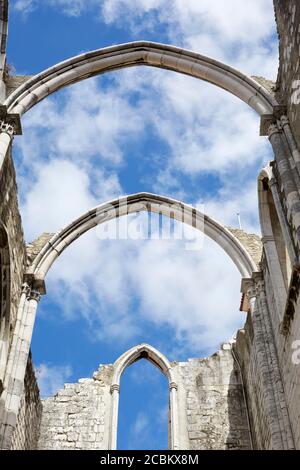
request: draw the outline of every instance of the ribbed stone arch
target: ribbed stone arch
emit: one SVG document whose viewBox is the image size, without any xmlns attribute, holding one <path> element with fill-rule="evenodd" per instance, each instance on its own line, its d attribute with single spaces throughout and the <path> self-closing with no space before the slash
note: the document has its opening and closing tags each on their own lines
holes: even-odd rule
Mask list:
<svg viewBox="0 0 300 470">
<path fill-rule="evenodd" d="M 154 364 L 168 379 L 169 383 L 176 382 L 174 374 L 170 363 L 166 357 L 160 352 L 155 348 L 148 344 L 144 343 L 139 345 L 132 348 L 124 353 L 115 361 L 114 366 L 114 372 L 112 382 L 112 386 L 116 385 L 119 386 L 121 377 L 126 368 L 135 362 L 140 359 L 145 358 Z"/>
<path fill-rule="evenodd" d="M 251 278 L 253 271 L 257 271 L 257 266 L 247 251 L 229 230 L 191 206 L 167 197 L 149 193 L 140 193 L 120 198 L 101 205 L 89 211 L 53 236 L 45 245 L 27 270 L 20 300 L 18 311 L 20 319 L 18 345 L 11 353 L 10 361 L 13 365 L 20 352 L 21 347 L 23 355 L 29 354 L 30 347 L 37 309 L 41 294 L 45 294 L 45 278 L 50 268 L 59 255 L 75 240 L 89 230 L 98 225 L 121 216 L 142 211 L 148 211 L 160 213 L 185 223 L 200 230 L 218 244 L 227 253 L 239 270 L 243 278 Z M 10 422 L 4 434 L 4 439 L 10 439 L 16 422 L 20 406 L 21 394 L 18 384 L 24 380 L 26 363 L 24 360 L 17 370 L 10 370 L 10 381 L 14 384 L 10 389 L 4 390 L 4 398 L 5 408 L 10 417 Z M 172 445 L 177 449 L 175 440 Z"/>
<path fill-rule="evenodd" d="M 168 380 L 170 396 L 169 398 L 170 414 L 170 434 L 169 438 L 171 449 L 179 449 L 178 405 L 178 400 L 177 393 L 178 387 L 175 372 L 167 358 L 159 351 L 149 344 L 144 343 L 130 349 L 118 358 L 114 364 L 114 371 L 111 388 L 111 394 L 112 398 L 111 403 L 110 428 L 109 445 L 109 449 L 116 449 L 117 443 L 118 406 L 119 402 L 120 383 L 121 377 L 126 368 L 135 362 L 143 358 L 153 363 L 165 375 Z"/>
<path fill-rule="evenodd" d="M 127 214 L 144 211 L 160 213 L 178 220 L 198 229 L 217 243 L 230 257 L 238 269 L 243 278 L 251 278 L 253 271 L 257 271 L 257 266 L 245 248 L 233 234 L 228 229 L 193 207 L 177 200 L 167 197 L 144 192 L 122 197 L 103 204 L 87 212 L 57 233 L 49 240 L 36 257 L 27 271 L 27 281 L 42 291 L 45 278 L 50 268 L 59 255 L 74 241 L 84 233 L 98 225 Z"/>
<path fill-rule="evenodd" d="M 256 111 L 260 116 L 270 117 L 273 113 L 278 104 L 274 98 L 266 89 L 253 79 L 227 65 L 194 52 L 176 47 L 159 43 L 143 41 L 137 41 L 104 48 L 76 56 L 52 66 L 31 78 L 15 90 L 6 100 L 4 104 L 7 108 L 9 114 L 23 114 L 43 99 L 59 89 L 91 77 L 107 72 L 133 66 L 144 65 L 166 69 L 185 74 L 211 83 L 235 95 Z"/>
</svg>

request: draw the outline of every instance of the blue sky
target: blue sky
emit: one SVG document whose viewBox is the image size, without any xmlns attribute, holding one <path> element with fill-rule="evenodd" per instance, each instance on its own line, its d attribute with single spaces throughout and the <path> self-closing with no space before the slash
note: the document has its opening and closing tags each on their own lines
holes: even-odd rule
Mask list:
<svg viewBox="0 0 300 470">
<path fill-rule="evenodd" d="M 77 84 L 50 97 L 31 110 L 23 119 L 23 136 L 15 139 L 14 153 L 26 241 L 31 241 L 44 232 L 54 232 L 90 208 L 117 196 L 145 190 L 181 199 L 190 204 L 201 204 L 207 214 L 228 225 L 237 226 L 237 211 L 241 214 L 243 229 L 259 233 L 257 215 L 256 174 L 272 157 L 266 138 L 259 137 L 259 119 L 246 105 L 227 93 L 203 82 L 166 71 L 140 67 L 112 73 Z M 40 384 L 43 395 L 51 395 L 65 383 L 91 376 L 100 363 L 113 363 L 125 350 L 141 342 L 147 342 L 160 349 L 172 361 L 211 354 L 243 325 L 244 315 L 239 310 L 240 275 L 227 256 L 210 240 L 204 240 L 202 251 L 187 251 L 183 240 L 100 240 L 96 230 L 84 236 L 70 247 L 54 265 L 47 279 L 47 295 L 40 303 L 32 345 L 34 361 L 40 372 Z M 43 0 L 11 0 L 8 51 L 8 61 L 15 73 L 32 75 L 57 62 L 82 52 L 122 42 L 145 39 L 168 43 L 187 48 L 223 61 L 249 74 L 276 79 L 278 47 L 271 0 L 171 0 Z M 125 371 L 122 381 L 118 448 L 167 448 L 167 389 L 165 378 L 147 362 L 141 361 Z M 185 236 L 198 236 L 188 231 Z"/>
</svg>

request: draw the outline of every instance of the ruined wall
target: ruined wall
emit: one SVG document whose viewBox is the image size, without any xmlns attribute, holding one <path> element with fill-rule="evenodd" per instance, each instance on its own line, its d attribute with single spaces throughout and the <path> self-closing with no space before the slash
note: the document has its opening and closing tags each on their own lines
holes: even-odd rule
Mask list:
<svg viewBox="0 0 300 470">
<path fill-rule="evenodd" d="M 251 449 L 251 443 L 244 392 L 240 374 L 231 352 L 231 344 L 223 345 L 223 350 L 206 359 L 194 359 L 181 363 L 173 362 L 172 367 L 178 379 L 178 388 L 177 392 L 179 427 L 179 443 L 181 449 Z M 67 384 L 53 397 L 43 400 L 43 407 L 40 436 L 38 449 L 108 449 L 111 406 L 111 398 L 110 389 L 114 366 L 108 365 L 100 368 L 91 379 L 81 379 L 75 384 Z"/>
<path fill-rule="evenodd" d="M 245 328 L 239 331 L 237 337 L 234 347 L 235 354 L 238 359 L 242 372 L 250 422 L 253 447 L 255 449 L 272 449 L 272 444 L 269 425 L 268 412 L 265 405 L 265 395 L 266 391 L 261 380 L 261 374 L 267 372 L 260 370 L 259 364 L 256 356 L 260 353 L 254 343 L 254 335 L 251 314 L 249 313 L 246 321 Z"/>
<path fill-rule="evenodd" d="M 280 367 L 284 385 L 287 404 L 296 448 L 300 450 L 300 360 L 300 354 L 298 354 L 299 360 L 295 362 L 292 356 L 296 351 L 295 346 L 300 339 L 300 306 L 299 289 L 296 296 L 292 295 L 295 299 L 294 309 L 295 309 L 293 316 L 289 320 L 289 324 L 286 330 L 282 331 L 282 322 L 283 318 L 279 318 L 276 312 L 273 288 L 267 266 L 264 267 L 264 276 L 269 309 L 271 313 L 272 323 L 274 334 L 274 338 L 277 348 Z M 299 344 L 297 349 L 300 350 Z"/>
<path fill-rule="evenodd" d="M 186 402 L 185 407 L 187 415 L 187 427 L 190 449 L 210 450 L 217 449 L 233 450 L 238 449 L 251 449 L 251 440 L 247 416 L 247 412 L 241 376 L 232 355 L 230 344 L 225 344 L 219 352 L 206 359 L 192 359 L 185 363 L 179 363 L 181 382 L 186 392 Z"/>
<path fill-rule="evenodd" d="M 24 384 L 24 391 L 22 396 L 20 409 L 18 417 L 17 425 L 14 432 L 12 442 L 12 450 L 17 449 L 19 450 L 36 449 L 40 430 L 40 425 L 42 410 L 42 406 L 39 394 L 39 390 L 36 379 L 35 372 L 33 367 L 31 355 L 30 355 L 28 360 Z"/>
<path fill-rule="evenodd" d="M 16 318 L 17 308 L 21 293 L 21 289 L 25 267 L 25 246 L 21 219 L 18 204 L 16 178 L 14 166 L 10 150 L 3 163 L 2 169 L 0 171 L 0 218 L 7 231 L 10 254 L 11 268 L 11 310 L 10 314 L 11 332 L 13 330 Z"/>
<path fill-rule="evenodd" d="M 0 174 L 0 218 L 6 229 L 8 238 L 10 261 L 10 286 L 11 290 L 10 307 L 10 320 L 9 343 L 11 343 L 16 322 L 17 310 L 20 298 L 26 261 L 26 256 L 22 224 L 18 204 L 16 177 L 14 166 L 10 150 L 3 163 Z M 41 406 L 37 384 L 30 356 L 28 360 L 24 384 L 24 389 L 21 406 L 13 439 L 13 448 L 20 449 L 36 448 L 41 412 Z M 0 409 L 2 405 L 0 399 Z"/>
<path fill-rule="evenodd" d="M 299 52 L 300 42 L 300 2 L 297 0 L 274 0 L 276 19 L 280 43 L 279 51 L 280 55 L 280 62 L 277 84 L 277 94 L 278 100 L 287 106 L 288 114 L 294 134 L 297 140 L 298 146 L 300 146 L 300 56 Z"/>
<path fill-rule="evenodd" d="M 108 449 L 108 437 L 111 399 L 110 390 L 111 379 L 113 370 L 111 366 L 102 366 L 93 376 L 91 379 L 80 379 L 78 383 L 72 384 L 65 384 L 64 389 L 61 390 L 53 397 L 42 400 L 43 409 L 40 433 L 40 437 L 38 445 L 38 449 L 50 449 L 54 450 L 63 449 L 84 449 L 82 450 Z"/>
</svg>

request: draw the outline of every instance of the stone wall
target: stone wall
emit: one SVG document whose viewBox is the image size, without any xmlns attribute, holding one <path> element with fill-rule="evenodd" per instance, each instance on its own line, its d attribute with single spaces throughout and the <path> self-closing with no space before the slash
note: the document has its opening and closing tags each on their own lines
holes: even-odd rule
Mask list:
<svg viewBox="0 0 300 470">
<path fill-rule="evenodd" d="M 16 449 L 21 450 L 36 449 L 40 430 L 40 425 L 42 410 L 42 406 L 39 393 L 39 389 L 37 383 L 34 369 L 33 367 L 31 355 L 30 355 L 28 360 L 24 384 L 24 392 L 21 401 L 21 405 L 15 430 L 13 435 L 12 444 L 12 450 Z"/>
<path fill-rule="evenodd" d="M 274 292 L 267 266 L 264 269 L 264 276 L 269 307 L 272 314 L 271 316 L 275 342 L 277 347 L 280 367 L 283 380 L 291 425 L 296 448 L 300 450 L 300 360 L 300 342 L 298 345 L 298 361 L 293 360 L 293 354 L 297 352 L 295 346 L 300 339 L 300 305 L 299 290 L 296 299 L 294 315 L 290 320 L 288 329 L 282 332 L 282 318 L 279 318 L 276 312 L 274 296 Z"/>
<path fill-rule="evenodd" d="M 242 380 L 238 367 L 232 356 L 231 344 L 224 344 L 220 351 L 206 359 L 192 359 L 185 363 L 180 363 L 180 374 L 186 393 L 186 402 L 185 407 L 187 415 L 187 427 L 190 449 L 211 450 L 221 449 L 240 450 L 251 449 L 251 440 Z"/>
<path fill-rule="evenodd" d="M 258 267 L 261 260 L 262 254 L 262 245 L 261 238 L 256 234 L 249 234 L 243 230 L 230 227 L 228 229 L 239 241 L 244 247 L 252 258 Z"/>
<path fill-rule="evenodd" d="M 274 0 L 276 19 L 280 43 L 279 51 L 280 55 L 280 63 L 277 84 L 277 97 L 279 101 L 287 106 L 288 110 L 288 114 L 294 134 L 300 147 L 300 56 L 299 52 L 300 38 L 300 2 L 297 0 Z"/>
<path fill-rule="evenodd" d="M 74 384 L 65 384 L 64 389 L 61 390 L 53 397 L 42 400 L 43 408 L 40 436 L 38 447 L 40 449 L 84 449 L 82 450 L 108 449 L 108 436 L 109 426 L 111 397 L 110 392 L 111 379 L 113 370 L 112 366 L 102 366 L 94 375 L 92 379 L 80 379 L 78 383 Z"/>
<path fill-rule="evenodd" d="M 246 404 L 241 375 L 232 355 L 230 344 L 225 344 L 221 351 L 206 359 L 193 359 L 183 363 L 172 362 L 172 367 L 178 378 L 179 443 L 181 449 L 251 449 L 251 441 Z M 43 408 L 40 437 L 38 445 L 38 449 L 108 449 L 111 407 L 112 403 L 110 389 L 114 366 L 110 365 L 101 367 L 91 379 L 81 379 L 75 384 L 67 384 L 53 397 L 43 400 Z"/>
<path fill-rule="evenodd" d="M 11 343 L 14 332 L 18 306 L 21 294 L 21 289 L 26 263 L 26 255 L 22 224 L 18 203 L 16 178 L 14 166 L 10 149 L 4 161 L 0 175 L 0 217 L 1 221 L 5 227 L 8 239 L 10 262 L 10 289 L 11 293 L 10 302 L 10 315 L 9 346 Z M 41 412 L 41 406 L 37 384 L 30 355 L 27 364 L 21 407 L 18 417 L 16 429 L 13 438 L 13 448 L 18 449 L 36 448 Z M 0 399 L 0 411 L 4 405 Z M 8 377 L 7 386 L 11 385 Z"/>
<path fill-rule="evenodd" d="M 7 231 L 10 254 L 11 266 L 11 310 L 10 314 L 11 330 L 12 332 L 15 324 L 17 309 L 20 297 L 26 261 L 25 260 L 25 248 L 22 224 L 18 204 L 16 177 L 11 152 L 10 150 L 4 161 L 0 174 L 0 218 Z"/>
<path fill-rule="evenodd" d="M 267 372 L 261 371 L 257 358 L 257 354 L 262 354 L 257 349 L 254 343 L 254 335 L 251 314 L 249 313 L 246 320 L 245 328 L 239 331 L 237 337 L 236 342 L 234 346 L 234 350 L 242 371 L 251 429 L 253 448 L 261 450 L 272 448 L 272 444 L 270 432 L 268 412 L 265 405 L 265 388 L 261 380 L 261 374 Z"/>
</svg>

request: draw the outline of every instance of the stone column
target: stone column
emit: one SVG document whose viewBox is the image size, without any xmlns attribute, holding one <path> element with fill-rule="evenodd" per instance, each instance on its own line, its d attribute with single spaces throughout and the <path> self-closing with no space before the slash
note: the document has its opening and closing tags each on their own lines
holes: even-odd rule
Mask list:
<svg viewBox="0 0 300 470">
<path fill-rule="evenodd" d="M 4 121 L 0 120 L 0 171 L 1 173 L 2 166 L 5 158 L 7 154 L 9 148 L 12 142 L 15 131 L 13 124 L 9 124 Z"/>
<path fill-rule="evenodd" d="M 286 201 L 288 214 L 287 215 L 287 219 L 291 218 L 295 234 L 295 242 L 300 248 L 300 198 L 298 188 L 295 182 L 291 168 L 288 156 L 286 155 L 286 151 L 280 130 L 276 124 L 272 124 L 269 128 L 269 139 L 273 148 L 278 171 L 281 181 Z"/>
<path fill-rule="evenodd" d="M 256 379 L 262 384 L 263 396 L 271 439 L 272 450 L 294 449 L 294 446 L 283 387 L 272 329 L 270 321 L 264 283 L 260 274 L 253 282 L 252 286 L 247 291 L 252 319 L 254 335 L 254 345 L 260 376 Z"/>
<path fill-rule="evenodd" d="M 275 400 L 277 407 L 277 411 L 279 426 L 281 430 L 281 433 L 284 449 L 291 450 L 295 449 L 291 425 L 282 378 L 281 376 L 279 362 L 275 342 L 266 295 L 264 281 L 262 280 L 257 283 L 258 301 L 260 305 L 262 325 L 264 330 L 265 343 L 267 350 L 267 355 L 269 363 L 269 367 L 272 373 L 272 378 Z"/>
<path fill-rule="evenodd" d="M 172 450 L 176 450 L 180 449 L 178 437 L 179 435 L 178 408 L 178 406 L 177 399 L 178 399 L 177 394 L 178 387 L 176 383 L 172 381 L 169 385 L 170 395 L 170 400 L 171 422 L 171 440 Z"/>
<path fill-rule="evenodd" d="M 0 411 L 1 409 L 0 446 L 1 449 L 10 449 L 12 436 L 14 430 L 16 425 L 24 386 L 24 381 L 31 341 L 38 303 L 40 299 L 40 293 L 26 284 L 24 284 L 19 305 L 13 338 L 5 374 L 4 390 L 1 398 Z"/>
<path fill-rule="evenodd" d="M 281 123 L 283 131 L 290 149 L 291 154 L 299 176 L 300 178 L 300 153 L 298 149 L 297 144 L 292 131 L 289 120 L 286 116 L 282 116 L 281 119 Z"/>
<path fill-rule="evenodd" d="M 269 180 L 269 185 L 273 198 L 275 206 L 281 227 L 283 234 L 284 239 L 289 255 L 292 265 L 298 264 L 298 257 L 294 245 L 286 218 L 282 207 L 278 191 L 277 183 L 274 177 Z"/>
<path fill-rule="evenodd" d="M 279 260 L 276 246 L 275 241 L 273 235 L 269 236 L 264 236 L 262 239 L 263 246 L 267 261 L 270 271 L 271 280 L 274 291 L 276 294 L 274 298 L 276 305 L 277 315 L 280 322 L 283 318 L 287 293 L 287 288 L 283 276 Z"/>
<path fill-rule="evenodd" d="M 116 450 L 117 446 L 117 433 L 118 419 L 119 397 L 120 388 L 119 384 L 113 384 L 110 389 L 111 395 L 111 414 L 110 431 L 109 446 L 109 450 Z"/>
</svg>

